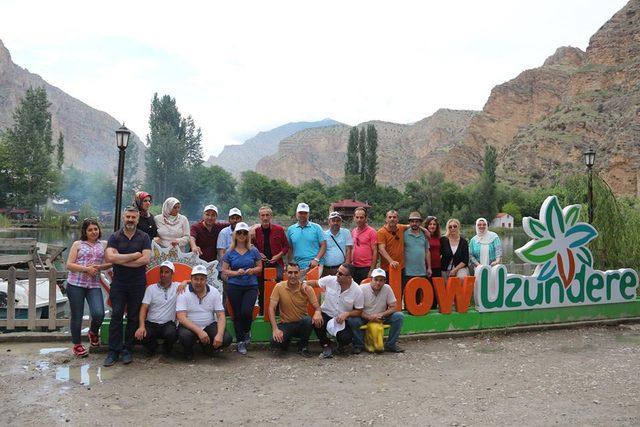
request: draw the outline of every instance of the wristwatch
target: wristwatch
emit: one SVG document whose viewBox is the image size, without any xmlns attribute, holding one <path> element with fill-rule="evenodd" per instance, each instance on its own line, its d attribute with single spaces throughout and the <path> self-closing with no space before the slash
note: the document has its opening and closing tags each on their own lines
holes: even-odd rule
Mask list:
<svg viewBox="0 0 640 427">
<path fill-rule="evenodd" d="M 321 261 L 317 258 L 312 259 L 318 263 Z"/>
</svg>

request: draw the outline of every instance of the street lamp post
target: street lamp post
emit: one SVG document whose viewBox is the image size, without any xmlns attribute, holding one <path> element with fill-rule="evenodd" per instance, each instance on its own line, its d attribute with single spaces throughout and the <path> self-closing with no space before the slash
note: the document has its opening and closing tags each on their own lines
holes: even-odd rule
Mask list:
<svg viewBox="0 0 640 427">
<path fill-rule="evenodd" d="M 588 170 L 588 209 L 589 223 L 593 224 L 594 206 L 593 195 L 592 170 L 595 160 L 595 150 L 591 147 L 586 151 L 584 153 L 584 160 Z"/>
<path fill-rule="evenodd" d="M 123 180 L 125 156 L 125 151 L 129 142 L 130 132 L 124 125 L 124 123 L 116 132 L 116 143 L 119 150 L 119 154 L 117 178 L 116 201 L 114 221 L 114 231 L 117 231 L 120 227 L 121 221 L 122 200 Z"/>
</svg>

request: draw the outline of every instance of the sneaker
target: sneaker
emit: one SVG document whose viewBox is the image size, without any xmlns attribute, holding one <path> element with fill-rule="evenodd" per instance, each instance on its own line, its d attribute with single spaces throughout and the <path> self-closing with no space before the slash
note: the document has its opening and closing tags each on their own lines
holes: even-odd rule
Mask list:
<svg viewBox="0 0 640 427">
<path fill-rule="evenodd" d="M 355 355 L 361 354 L 362 350 L 362 348 L 358 347 L 353 347 L 351 353 Z"/>
<path fill-rule="evenodd" d="M 128 350 L 124 350 L 122 354 L 122 360 L 123 364 L 130 364 L 133 360 L 133 356 L 132 352 Z"/>
<path fill-rule="evenodd" d="M 88 351 L 82 344 L 78 344 L 74 346 L 72 350 L 73 354 L 78 357 L 87 357 L 88 355 Z"/>
<path fill-rule="evenodd" d="M 313 356 L 312 355 L 309 351 L 307 347 L 303 347 L 302 349 L 298 350 L 298 354 L 305 358 L 309 358 Z"/>
<path fill-rule="evenodd" d="M 338 344 L 336 351 L 337 354 L 342 355 L 346 354 L 346 351 L 345 346 Z"/>
<path fill-rule="evenodd" d="M 400 353 L 404 353 L 405 350 L 396 345 L 392 347 L 385 347 L 385 352 Z"/>
<path fill-rule="evenodd" d="M 88 335 L 89 342 L 92 347 L 96 347 L 100 345 L 100 338 L 98 334 L 94 333 L 91 330 L 90 332 L 89 330 Z"/>
<path fill-rule="evenodd" d="M 114 351 L 109 351 L 108 354 L 103 363 L 103 366 L 108 367 L 113 365 L 118 361 L 119 357 L 118 353 Z"/>
<path fill-rule="evenodd" d="M 327 346 L 325 347 L 324 347 L 322 352 L 319 357 L 323 359 L 333 358 L 333 353 L 331 347 L 332 346 Z"/>
<path fill-rule="evenodd" d="M 237 346 L 237 351 L 242 355 L 246 355 L 247 353 L 246 342 L 244 341 L 240 341 Z"/>
</svg>

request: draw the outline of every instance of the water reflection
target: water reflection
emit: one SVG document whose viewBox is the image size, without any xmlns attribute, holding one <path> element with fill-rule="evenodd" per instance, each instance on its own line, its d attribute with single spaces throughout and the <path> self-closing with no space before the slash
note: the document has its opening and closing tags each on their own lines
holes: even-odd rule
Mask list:
<svg viewBox="0 0 640 427">
<path fill-rule="evenodd" d="M 78 367 L 62 366 L 56 368 L 56 380 L 63 382 L 73 382 L 87 386 L 92 384 L 102 383 L 104 379 L 106 379 L 100 366 L 93 368 L 89 362 Z"/>
</svg>

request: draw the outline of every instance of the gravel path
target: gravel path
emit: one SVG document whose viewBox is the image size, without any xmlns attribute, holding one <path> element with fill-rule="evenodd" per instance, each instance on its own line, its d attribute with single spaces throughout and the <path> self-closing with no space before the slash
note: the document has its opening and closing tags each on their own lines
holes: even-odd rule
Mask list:
<svg viewBox="0 0 640 427">
<path fill-rule="evenodd" d="M 253 350 L 245 358 L 230 351 L 211 359 L 200 356 L 193 364 L 162 357 L 137 357 L 132 365 L 101 368 L 104 353 L 91 354 L 87 359 L 74 359 L 68 350 L 41 350 L 47 347 L 63 347 L 58 344 L 0 344 L 0 391 L 3 395 L 2 424 L 149 425 L 193 425 L 201 421 L 208 424 L 361 425 L 552 425 L 640 425 L 640 324 L 627 325 L 448 339 L 426 339 L 404 342 L 405 354 L 342 356 L 328 360 L 304 359 L 293 353 L 276 360 L 267 350 Z"/>
</svg>

